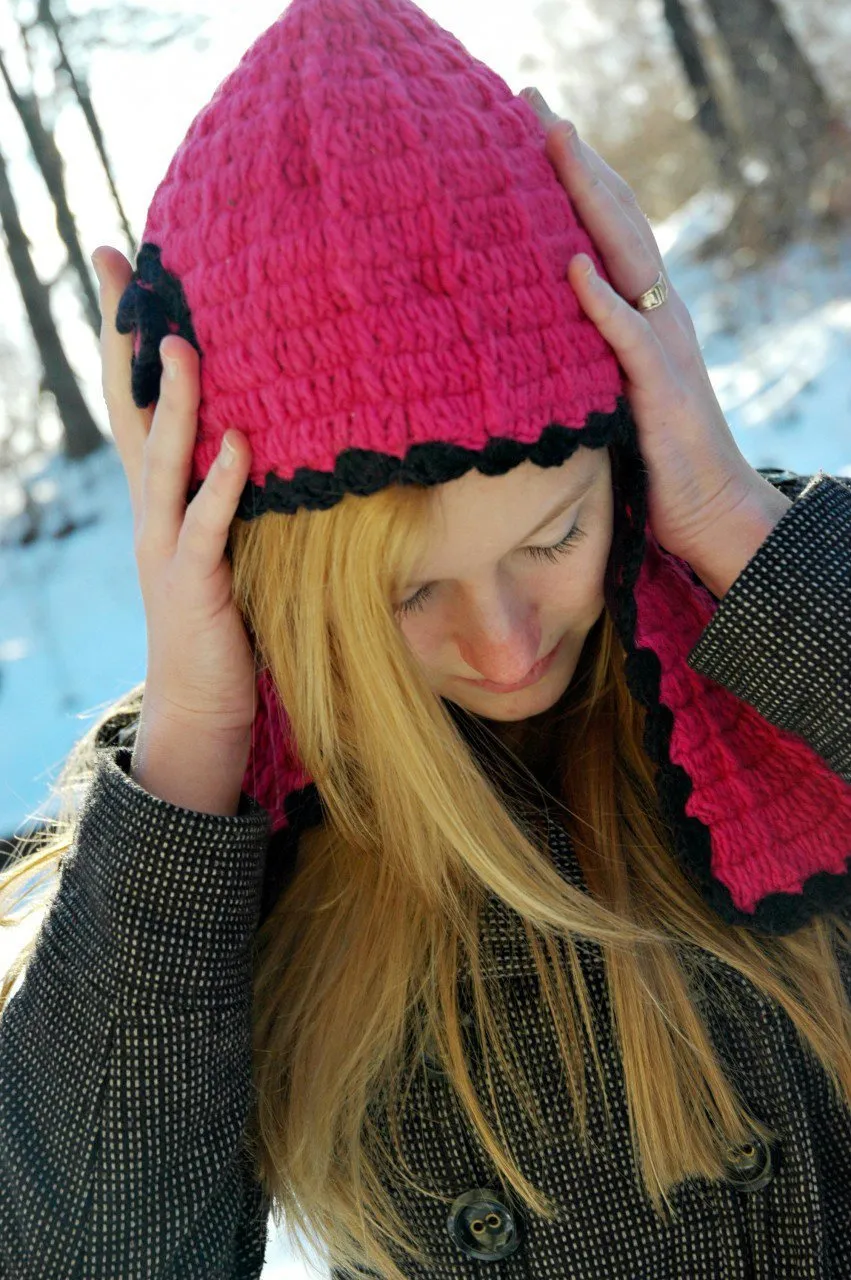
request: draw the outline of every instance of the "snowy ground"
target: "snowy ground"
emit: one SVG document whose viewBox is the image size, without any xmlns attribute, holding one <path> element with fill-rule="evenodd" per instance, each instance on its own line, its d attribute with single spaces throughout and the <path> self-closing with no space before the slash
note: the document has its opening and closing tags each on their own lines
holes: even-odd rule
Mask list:
<svg viewBox="0 0 851 1280">
<path fill-rule="evenodd" d="M 11 486 L 0 492 L 0 836 L 22 829 L 44 804 L 61 760 L 95 714 L 145 675 L 145 626 L 133 555 L 130 513 L 123 473 L 112 449 L 73 468 L 54 458 L 43 467 L 32 491 L 36 500 L 50 505 L 46 527 L 58 531 L 70 519 L 78 528 L 65 537 L 46 536 L 22 548 L 13 543 L 20 525 L 19 496 Z M 715 390 L 743 452 L 754 466 L 779 466 L 805 474 L 851 475 L 851 232 L 828 250 L 802 241 L 772 267 L 738 280 L 726 278 L 720 264 L 697 264 L 691 250 L 725 213 L 726 203 L 705 192 L 655 230 L 673 282 L 692 313 Z M 293 1262 L 282 1241 L 271 1245 L 263 1280 L 301 1280 L 307 1273 Z M 100 407 L 98 388 L 85 388 L 90 404 Z"/>
</svg>

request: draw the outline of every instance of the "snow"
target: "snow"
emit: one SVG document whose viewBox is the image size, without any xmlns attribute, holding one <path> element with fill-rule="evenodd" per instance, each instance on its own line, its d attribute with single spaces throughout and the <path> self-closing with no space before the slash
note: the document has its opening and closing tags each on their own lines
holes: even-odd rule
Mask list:
<svg viewBox="0 0 851 1280">
<path fill-rule="evenodd" d="M 64 537 L 44 536 L 26 546 L 14 545 L 24 517 L 8 484 L 0 495 L 0 834 L 24 831 L 28 820 L 49 811 L 49 785 L 72 744 L 105 707 L 145 676 L 145 620 L 134 560 L 132 520 L 124 472 L 112 446 L 74 466 L 55 456 L 44 461 L 31 478 L 31 491 L 45 505 L 45 531 L 60 530 L 69 520 L 80 527 Z M 740 447 L 752 466 L 777 466 L 805 474 L 851 475 L 851 233 L 824 247 L 808 242 L 795 243 L 773 264 L 735 279 L 722 264 L 696 262 L 693 252 L 726 211 L 724 199 L 704 192 L 655 229 L 671 280 L 692 314 L 714 390 Z M 283 1235 L 271 1238 L 262 1280 L 305 1280 L 310 1273 L 293 1259 Z"/>
<path fill-rule="evenodd" d="M 45 536 L 23 547 L 4 545 L 0 564 L 0 663 L 0 833 L 8 835 L 41 806 L 63 759 L 95 714 L 144 677 L 146 652 L 144 612 L 136 574 L 126 482 L 117 454 L 111 445 L 81 463 L 69 466 L 60 456 L 50 459 L 41 471 L 41 485 L 59 490 L 51 515 L 66 513 L 82 527 L 64 538 Z M 5 542 L 20 523 L 21 517 L 6 520 Z"/>
</svg>

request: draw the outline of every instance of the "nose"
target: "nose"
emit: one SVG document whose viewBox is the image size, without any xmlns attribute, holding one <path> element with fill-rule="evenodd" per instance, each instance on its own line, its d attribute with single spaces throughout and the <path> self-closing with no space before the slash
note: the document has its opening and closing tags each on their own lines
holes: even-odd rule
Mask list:
<svg viewBox="0 0 851 1280">
<path fill-rule="evenodd" d="M 466 628 L 456 636 L 459 654 L 470 670 L 460 673 L 472 679 L 484 679 L 503 684 L 512 684 L 523 680 L 540 656 L 541 631 L 538 619 L 527 610 L 522 617 L 490 613 L 471 620 L 468 616 Z"/>
</svg>

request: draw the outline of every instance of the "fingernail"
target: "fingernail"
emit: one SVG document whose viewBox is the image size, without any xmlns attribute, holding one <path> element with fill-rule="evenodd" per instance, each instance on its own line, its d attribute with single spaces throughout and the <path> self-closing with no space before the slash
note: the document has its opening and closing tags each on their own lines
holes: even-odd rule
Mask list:
<svg viewBox="0 0 851 1280">
<path fill-rule="evenodd" d="M 98 263 L 95 258 L 93 253 L 90 259 L 97 278 L 100 285 L 103 283 L 100 269 Z"/>
<path fill-rule="evenodd" d="M 218 458 L 222 467 L 227 468 L 232 465 L 236 457 L 236 451 L 225 436 L 222 440 Z"/>
<path fill-rule="evenodd" d="M 176 380 L 178 373 L 178 362 L 163 356 L 163 361 L 166 375 L 169 380 Z"/>
<path fill-rule="evenodd" d="M 583 274 L 587 277 L 592 278 L 594 282 L 598 282 L 600 278 L 596 273 L 595 264 L 589 255 L 582 253 L 575 256 L 575 260 L 579 261 L 581 265 Z"/>
</svg>

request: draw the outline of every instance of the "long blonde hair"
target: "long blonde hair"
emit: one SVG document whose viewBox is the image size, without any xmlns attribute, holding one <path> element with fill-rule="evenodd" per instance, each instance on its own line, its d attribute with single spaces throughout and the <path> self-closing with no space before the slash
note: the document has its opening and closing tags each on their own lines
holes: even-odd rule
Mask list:
<svg viewBox="0 0 851 1280">
<path fill-rule="evenodd" d="M 423 548 L 432 489 L 394 485 L 366 498 L 348 495 L 329 510 L 233 522 L 234 593 L 287 709 L 303 761 L 322 797 L 323 822 L 300 834 L 295 872 L 255 936 L 254 1019 L 255 1108 L 247 1135 L 277 1223 L 285 1222 L 300 1254 L 323 1253 L 332 1265 L 403 1280 L 404 1254 L 428 1261 L 386 1188 L 401 1179 L 417 1185 L 395 1142 L 400 1115 L 426 1045 L 434 1046 L 463 1110 L 503 1184 L 540 1216 L 555 1218 L 557 1209 L 514 1161 L 501 1123 L 489 1063 L 513 1084 L 518 1105 L 537 1129 L 547 1124 L 523 1075 L 480 930 L 489 893 L 521 917 L 572 1104 L 576 1142 L 587 1143 L 588 1058 L 606 1103 L 594 1013 L 580 962 L 581 947 L 595 943 L 603 959 L 625 1086 L 636 1169 L 657 1213 L 674 1214 L 667 1193 L 687 1176 L 724 1177 L 726 1150 L 754 1134 L 775 1135 L 745 1109 L 718 1060 L 698 1005 L 702 954 L 722 961 L 782 1007 L 844 1101 L 851 1101 L 851 1015 L 837 955 L 851 946 L 851 930 L 838 915 L 825 915 L 785 937 L 769 937 L 719 921 L 680 869 L 654 795 L 654 767 L 643 750 L 644 713 L 626 687 L 623 652 L 607 613 L 591 631 L 572 683 L 553 711 L 535 719 L 534 732 L 480 728 L 473 741 L 428 685 L 394 618 L 390 602 Z M 34 873 L 54 873 L 40 909 L 48 907 L 57 866 L 74 835 L 70 801 L 55 830 L 0 877 L 0 901 Z M 538 816 L 543 805 L 555 809 L 570 833 L 589 892 L 580 892 L 557 873 Z M 458 979 L 468 973 L 474 1022 L 498 1133 L 489 1122 L 466 1062 Z M 94 736 L 112 713 L 138 714 L 141 685 L 95 724 L 72 755 L 59 788 L 66 799 L 84 785 L 94 763 Z M 31 936 L 0 988 L 1 1009 L 37 938 Z"/>
</svg>

